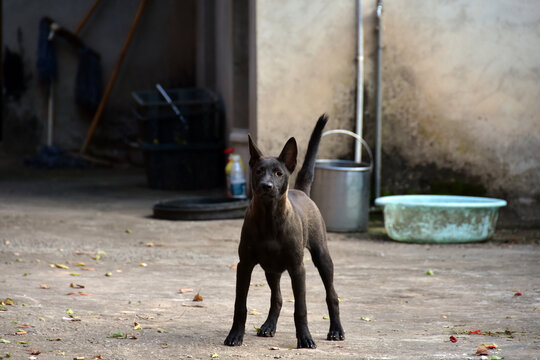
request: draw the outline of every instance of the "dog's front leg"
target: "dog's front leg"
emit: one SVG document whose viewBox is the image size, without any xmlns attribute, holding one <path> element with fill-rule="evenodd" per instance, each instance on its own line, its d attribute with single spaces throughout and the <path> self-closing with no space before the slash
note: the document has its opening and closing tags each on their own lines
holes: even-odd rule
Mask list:
<svg viewBox="0 0 540 360">
<path fill-rule="evenodd" d="M 305 281 L 305 270 L 303 264 L 301 263 L 291 269 L 289 269 L 295 301 L 295 308 L 294 317 L 296 329 L 297 343 L 297 348 L 316 348 L 316 345 L 312 338 L 308 328 L 307 315 Z"/>
<path fill-rule="evenodd" d="M 234 315 L 233 324 L 228 336 L 223 343 L 229 346 L 239 346 L 242 344 L 245 330 L 245 325 L 247 314 L 247 297 L 249 289 L 251 276 L 254 266 L 253 264 L 240 261 L 237 267 L 236 294 Z"/>
</svg>

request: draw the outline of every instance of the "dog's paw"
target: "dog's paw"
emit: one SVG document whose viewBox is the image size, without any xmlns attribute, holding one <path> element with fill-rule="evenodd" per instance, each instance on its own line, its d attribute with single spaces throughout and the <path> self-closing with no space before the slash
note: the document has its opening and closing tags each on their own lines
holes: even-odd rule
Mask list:
<svg viewBox="0 0 540 360">
<path fill-rule="evenodd" d="M 327 336 L 327 340 L 336 341 L 343 341 L 345 338 L 344 332 L 340 325 L 336 327 L 331 327 L 329 331 Z"/>
<path fill-rule="evenodd" d="M 225 338 L 224 344 L 228 346 L 239 346 L 243 344 L 244 331 L 240 331 L 232 329 L 230 332 L 226 339 Z"/>
<path fill-rule="evenodd" d="M 311 336 L 309 333 L 308 333 L 297 338 L 297 348 L 310 348 L 315 349 L 316 347 L 316 345 Z"/>
<path fill-rule="evenodd" d="M 272 337 L 275 335 L 276 329 L 276 322 L 266 321 L 257 332 L 257 336 L 264 337 Z"/>
</svg>

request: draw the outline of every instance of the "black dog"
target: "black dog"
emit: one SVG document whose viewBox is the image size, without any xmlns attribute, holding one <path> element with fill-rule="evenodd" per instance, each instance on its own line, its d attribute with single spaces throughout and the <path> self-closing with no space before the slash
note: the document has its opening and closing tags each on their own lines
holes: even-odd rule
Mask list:
<svg viewBox="0 0 540 360">
<path fill-rule="evenodd" d="M 315 161 L 323 129 L 327 121 L 327 115 L 321 115 L 311 136 L 303 166 L 298 175 L 294 190 L 289 190 L 288 180 L 297 163 L 297 146 L 294 138 L 289 139 L 278 157 L 265 157 L 249 137 L 251 179 L 253 198 L 245 216 L 239 248 L 239 262 L 237 268 L 236 296 L 233 325 L 224 345 L 235 346 L 241 345 L 243 341 L 247 311 L 246 304 L 252 271 L 255 265 L 260 264 L 264 270 L 271 292 L 271 304 L 268 317 L 258 332 L 258 336 L 274 336 L 277 322 L 282 305 L 282 299 L 280 289 L 280 279 L 283 272 L 288 271 L 291 279 L 295 302 L 294 316 L 298 348 L 316 348 L 308 328 L 306 304 L 305 272 L 303 261 L 305 247 L 310 250 L 313 261 L 319 272 L 326 290 L 326 299 L 330 317 L 330 328 L 327 338 L 331 340 L 344 340 L 344 332 L 340 322 L 338 297 L 333 286 L 333 264 L 327 246 L 325 225 L 317 206 L 309 197 L 314 174 Z"/>
</svg>

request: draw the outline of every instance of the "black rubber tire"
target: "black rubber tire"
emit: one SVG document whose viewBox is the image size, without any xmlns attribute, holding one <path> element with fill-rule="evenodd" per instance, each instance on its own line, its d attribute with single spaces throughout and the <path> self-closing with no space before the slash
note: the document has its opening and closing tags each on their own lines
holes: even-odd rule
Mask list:
<svg viewBox="0 0 540 360">
<path fill-rule="evenodd" d="M 246 199 L 216 198 L 198 197 L 200 198 L 182 199 L 176 199 L 159 202 L 153 206 L 153 217 L 160 219 L 171 220 L 203 220 L 232 219 L 243 218 L 247 207 L 250 201 Z"/>
</svg>

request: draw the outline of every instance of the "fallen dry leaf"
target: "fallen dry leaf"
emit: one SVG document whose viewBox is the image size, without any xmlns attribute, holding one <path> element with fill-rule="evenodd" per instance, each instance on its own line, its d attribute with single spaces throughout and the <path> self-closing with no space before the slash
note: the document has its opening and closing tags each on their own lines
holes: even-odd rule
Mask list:
<svg viewBox="0 0 540 360">
<path fill-rule="evenodd" d="M 72 288 L 76 288 L 81 289 L 85 288 L 85 286 L 80 284 L 69 283 L 71 284 L 69 286 Z"/>
<path fill-rule="evenodd" d="M 42 353 L 39 350 L 35 349 L 29 349 L 30 356 L 31 355 L 38 355 Z"/>
<path fill-rule="evenodd" d="M 18 323 L 17 328 L 34 328 L 34 326 L 26 324 L 21 324 L 19 325 Z"/>
<path fill-rule="evenodd" d="M 488 355 L 489 353 L 488 349 L 485 346 L 481 345 L 477 347 L 476 354 L 477 356 L 484 355 Z"/>
<path fill-rule="evenodd" d="M 91 296 L 94 294 L 82 292 L 71 292 L 66 294 L 67 295 L 76 295 L 87 296 Z"/>
<path fill-rule="evenodd" d="M 65 265 L 61 264 L 55 264 L 56 267 L 62 269 L 69 269 L 69 267 Z"/>
<path fill-rule="evenodd" d="M 51 288 L 50 285 L 46 284 L 40 284 L 40 288 L 45 289 L 49 289 Z"/>
<path fill-rule="evenodd" d="M 118 333 L 114 333 L 108 336 L 108 338 L 123 338 L 125 337 L 124 333 L 120 332 L 116 332 Z"/>
<path fill-rule="evenodd" d="M 15 303 L 11 298 L 7 298 L 3 301 L 4 305 L 11 305 L 11 306 L 15 305 Z"/>
<path fill-rule="evenodd" d="M 456 343 L 458 341 L 456 337 L 452 335 L 451 337 L 450 335 L 450 340 L 452 343 Z"/>
<path fill-rule="evenodd" d="M 100 360 L 106 359 L 101 355 L 96 355 L 98 356 L 94 356 L 93 359 L 97 359 Z"/>
<path fill-rule="evenodd" d="M 95 271 L 96 269 L 92 267 L 84 267 L 82 268 L 81 269 L 81 270 L 88 271 Z"/>
<path fill-rule="evenodd" d="M 475 330 L 473 331 L 469 331 L 469 334 L 483 335 L 485 334 L 480 331 L 482 330 Z"/>
<path fill-rule="evenodd" d="M 189 307 L 200 308 L 204 308 L 204 306 L 203 305 L 195 304 L 182 304 L 183 307 Z"/>
<path fill-rule="evenodd" d="M 514 296 L 522 296 L 522 293 L 518 291 L 518 292 L 515 293 Z"/>
<path fill-rule="evenodd" d="M 192 292 L 195 290 L 186 288 L 182 288 L 178 290 L 180 291 L 179 292 L 183 294 L 184 293 Z"/>
<path fill-rule="evenodd" d="M 194 296 L 193 301 L 203 301 L 203 297 L 199 294 L 201 293 L 198 293 Z"/>
<path fill-rule="evenodd" d="M 28 334 L 27 331 L 21 330 L 19 331 L 18 331 L 14 334 L 19 335 L 24 335 Z"/>
<path fill-rule="evenodd" d="M 230 265 L 229 268 L 232 269 L 237 269 L 237 264 L 232 264 L 234 265 Z"/>
<path fill-rule="evenodd" d="M 69 321 L 81 321 L 81 318 L 73 317 L 63 317 L 62 320 Z"/>
</svg>

